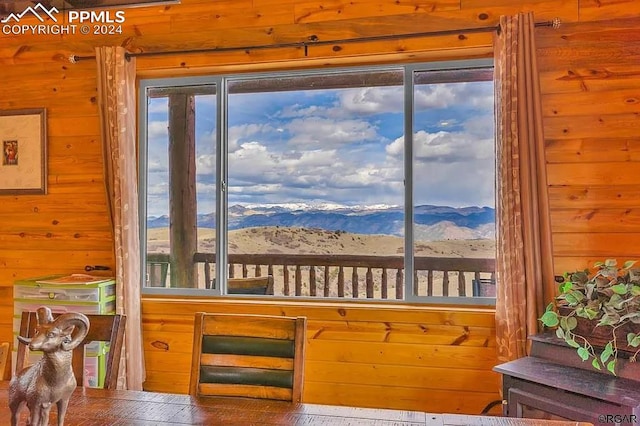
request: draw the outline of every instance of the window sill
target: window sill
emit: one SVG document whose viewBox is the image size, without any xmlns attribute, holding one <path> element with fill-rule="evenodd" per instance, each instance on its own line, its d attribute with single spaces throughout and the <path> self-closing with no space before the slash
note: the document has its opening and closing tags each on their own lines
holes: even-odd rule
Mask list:
<svg viewBox="0 0 640 426">
<path fill-rule="evenodd" d="M 245 296 L 225 296 L 213 295 L 209 296 L 193 295 L 145 294 L 143 289 L 142 301 L 159 302 L 174 304 L 187 303 L 209 304 L 213 306 L 234 304 L 238 305 L 271 306 L 304 307 L 346 309 L 405 310 L 439 312 L 449 312 L 453 310 L 457 312 L 482 313 L 488 313 L 495 312 L 495 299 L 492 305 L 482 304 L 473 304 L 469 297 L 467 303 L 430 303 L 410 301 L 351 299 L 347 300 L 323 300 L 312 298 L 300 298 L 271 296 L 267 297 Z"/>
</svg>

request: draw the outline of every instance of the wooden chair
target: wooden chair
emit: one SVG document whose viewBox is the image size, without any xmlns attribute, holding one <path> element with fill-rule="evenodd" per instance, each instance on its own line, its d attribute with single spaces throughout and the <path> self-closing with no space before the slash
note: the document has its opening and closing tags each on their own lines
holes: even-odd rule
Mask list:
<svg viewBox="0 0 640 426">
<path fill-rule="evenodd" d="M 285 400 L 296 402 L 301 400 L 303 384 L 304 357 L 306 333 L 306 318 L 255 315 L 217 314 L 198 312 L 195 316 L 194 340 L 190 384 L 190 394 L 194 396 L 229 396 Z"/>
<path fill-rule="evenodd" d="M 274 285 L 274 280 L 272 275 L 267 276 L 243 278 L 228 278 L 227 294 L 243 294 L 266 295 L 273 295 L 274 291 L 273 287 Z"/>
<path fill-rule="evenodd" d="M 11 354 L 11 350 L 9 342 L 2 342 L 0 345 L 0 373 L 1 375 L 0 380 L 8 380 L 11 378 L 10 373 L 10 364 L 9 359 Z"/>
<path fill-rule="evenodd" d="M 87 314 L 90 324 L 89 332 L 81 344 L 74 349 L 72 365 L 77 382 L 80 386 L 84 383 L 84 346 L 92 341 L 109 342 L 109 348 L 107 356 L 104 389 L 116 389 L 120 360 L 124 338 L 126 315 L 99 315 Z M 23 312 L 21 319 L 20 335 L 28 338 L 33 336 L 37 323 L 37 317 L 35 312 Z M 28 353 L 28 347 L 22 343 L 18 343 L 16 366 L 15 372 L 25 367 Z M 54 318 L 60 314 L 54 313 Z"/>
</svg>

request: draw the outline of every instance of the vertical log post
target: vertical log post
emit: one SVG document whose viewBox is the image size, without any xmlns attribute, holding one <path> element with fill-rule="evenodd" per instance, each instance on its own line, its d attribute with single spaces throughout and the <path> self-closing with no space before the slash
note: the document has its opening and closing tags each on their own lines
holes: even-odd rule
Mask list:
<svg viewBox="0 0 640 426">
<path fill-rule="evenodd" d="M 171 93 L 169 97 L 169 142 L 168 147 L 170 187 L 169 191 L 170 235 L 170 277 L 171 287 L 197 287 L 197 273 L 194 261 L 194 255 L 197 251 L 197 220 L 196 197 L 195 129 L 195 99 L 193 95 L 182 93 Z"/>
<path fill-rule="evenodd" d="M 283 292 L 285 296 L 289 296 L 290 294 L 289 273 L 287 264 L 283 264 Z"/>
<path fill-rule="evenodd" d="M 311 265 L 309 268 L 309 292 L 310 296 L 316 296 L 317 294 L 316 281 L 316 273 L 315 266 Z"/>
<path fill-rule="evenodd" d="M 403 270 L 401 269 L 397 269 L 396 276 L 396 299 L 398 300 L 402 300 L 403 298 L 403 285 L 404 287 L 403 280 Z"/>
<path fill-rule="evenodd" d="M 464 273 L 462 270 L 458 271 L 458 294 L 461 298 L 462 297 L 466 296 L 466 281 Z"/>
<path fill-rule="evenodd" d="M 381 282 L 381 295 L 382 299 L 387 299 L 388 297 L 388 284 L 387 269 L 386 267 L 382 269 Z"/>
<path fill-rule="evenodd" d="M 338 279 L 338 297 L 342 298 L 343 296 L 344 298 L 344 271 L 343 266 L 339 266 Z"/>
<path fill-rule="evenodd" d="M 323 293 L 324 297 L 329 297 L 330 293 L 330 267 L 328 266 L 324 266 L 324 288 Z"/>
<path fill-rule="evenodd" d="M 366 295 L 367 298 L 373 298 L 374 296 L 374 287 L 372 269 L 373 268 L 369 267 L 368 268 L 365 275 Z"/>
</svg>

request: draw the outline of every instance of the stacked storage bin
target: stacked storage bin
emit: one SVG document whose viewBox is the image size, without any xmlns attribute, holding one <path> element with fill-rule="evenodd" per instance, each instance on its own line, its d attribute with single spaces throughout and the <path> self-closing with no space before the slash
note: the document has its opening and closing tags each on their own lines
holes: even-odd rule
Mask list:
<svg viewBox="0 0 640 426">
<path fill-rule="evenodd" d="M 56 275 L 19 280 L 14 282 L 14 314 L 13 323 L 14 345 L 13 359 L 15 364 L 17 349 L 17 336 L 20 329 L 22 311 L 34 311 L 43 306 L 48 306 L 54 313 L 79 312 L 86 314 L 115 314 L 115 280 L 111 278 L 93 277 L 79 274 L 75 275 Z M 103 387 L 106 368 L 106 354 L 109 348 L 106 342 L 93 342 L 85 346 L 84 375 L 84 386 L 93 387 Z M 29 355 L 31 363 L 41 357 L 41 353 L 35 352 Z M 55 283 L 60 280 L 65 283 Z"/>
</svg>

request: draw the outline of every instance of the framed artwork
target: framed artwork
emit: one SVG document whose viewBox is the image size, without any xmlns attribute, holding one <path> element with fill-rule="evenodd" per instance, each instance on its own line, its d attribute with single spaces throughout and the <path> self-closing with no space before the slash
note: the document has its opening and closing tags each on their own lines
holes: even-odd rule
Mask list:
<svg viewBox="0 0 640 426">
<path fill-rule="evenodd" d="M 46 130 L 46 112 L 45 108 L 5 111 L 0 111 L 0 147 L 2 151 L 0 159 L 0 194 L 47 194 L 47 166 L 46 149 L 47 145 Z"/>
</svg>

